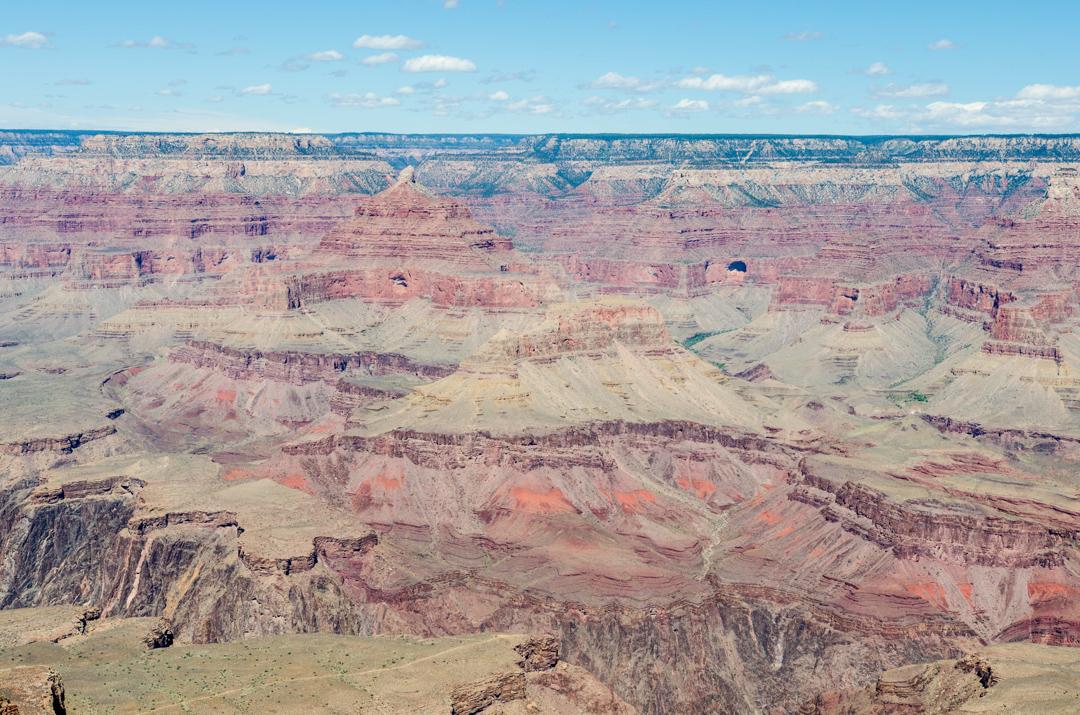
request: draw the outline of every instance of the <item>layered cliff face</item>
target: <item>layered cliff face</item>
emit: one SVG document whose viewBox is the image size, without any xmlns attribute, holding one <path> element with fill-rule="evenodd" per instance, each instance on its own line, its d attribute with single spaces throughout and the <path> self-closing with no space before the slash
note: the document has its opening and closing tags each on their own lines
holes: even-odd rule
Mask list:
<svg viewBox="0 0 1080 715">
<path fill-rule="evenodd" d="M 0 133 L 0 557 L 0 607 L 80 606 L 109 619 L 144 619 L 184 645 L 303 633 L 481 638 L 485 632 L 555 633 L 565 669 L 480 671 L 439 703 L 513 713 L 530 701 L 558 712 L 885 712 L 893 704 L 915 707 L 943 693 L 959 702 L 981 685 L 977 671 L 905 665 L 958 658 L 988 644 L 1033 641 L 1051 649 L 1080 643 L 1080 513 L 1075 476 L 1080 458 L 1079 150 L 1075 138 L 456 137 Z M 93 679 L 80 669 L 68 697 Z"/>
</svg>

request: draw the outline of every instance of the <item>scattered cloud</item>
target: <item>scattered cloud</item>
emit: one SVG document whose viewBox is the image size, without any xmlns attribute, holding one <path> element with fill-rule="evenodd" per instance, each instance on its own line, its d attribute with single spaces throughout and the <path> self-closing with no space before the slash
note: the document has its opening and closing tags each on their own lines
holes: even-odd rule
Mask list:
<svg viewBox="0 0 1080 715">
<path fill-rule="evenodd" d="M 1080 102 L 1059 103 L 1024 99 L 1006 99 L 1002 100 L 961 103 L 939 101 L 928 104 L 922 120 L 931 124 L 969 128 L 1017 130 L 1022 129 L 1044 130 L 1064 127 L 1074 122 L 1080 111 Z"/>
<path fill-rule="evenodd" d="M 434 82 L 420 82 L 403 86 L 398 88 L 395 93 L 403 95 L 424 94 L 430 94 L 439 89 L 446 87 L 448 83 L 445 79 L 441 78 Z"/>
<path fill-rule="evenodd" d="M 57 86 L 87 86 L 92 84 L 91 80 L 84 78 L 63 78 L 53 83 Z"/>
<path fill-rule="evenodd" d="M 317 62 L 323 62 L 340 61 L 344 59 L 344 54 L 332 49 L 312 53 L 306 56 L 309 60 Z"/>
<path fill-rule="evenodd" d="M 764 102 L 763 98 L 757 95 L 751 95 L 735 101 L 734 105 L 741 108 L 751 107 L 760 105 Z"/>
<path fill-rule="evenodd" d="M 946 38 L 942 38 L 932 42 L 928 45 L 928 49 L 936 51 L 949 50 L 954 49 L 956 46 L 952 40 Z"/>
<path fill-rule="evenodd" d="M 1059 86 L 1047 84 L 1030 84 L 1021 89 L 1017 96 L 1021 99 L 1036 100 L 1080 100 L 1080 86 Z"/>
<path fill-rule="evenodd" d="M 615 89 L 638 92 L 651 92 L 663 87 L 663 83 L 656 81 L 644 81 L 635 76 L 627 76 L 614 72 L 607 72 L 591 82 L 589 86 L 595 89 Z"/>
<path fill-rule="evenodd" d="M 554 112 L 554 106 L 545 96 L 539 95 L 507 103 L 503 105 L 507 111 L 537 115 L 549 114 Z"/>
<path fill-rule="evenodd" d="M 596 112 L 608 114 L 634 110 L 642 110 L 655 108 L 658 104 L 656 100 L 642 97 L 628 98 L 620 100 L 615 100 L 605 97 L 595 96 L 591 96 L 584 100 L 584 104 L 591 109 Z"/>
<path fill-rule="evenodd" d="M 264 96 L 272 93 L 272 85 L 269 83 L 265 83 L 261 84 L 248 86 L 241 89 L 239 93 L 242 95 L 247 95 Z"/>
<path fill-rule="evenodd" d="M 858 107 L 851 110 L 856 114 L 865 118 L 875 120 L 893 120 L 905 118 L 905 113 L 894 105 L 884 104 L 879 104 L 874 107 L 869 109 Z"/>
<path fill-rule="evenodd" d="M 498 90 L 488 95 L 488 99 L 492 101 L 496 101 L 501 102 L 509 100 L 510 96 L 506 91 L 502 90 Z"/>
<path fill-rule="evenodd" d="M 705 111 L 709 109 L 709 103 L 704 100 L 696 100 L 683 98 L 669 108 L 671 112 L 680 113 L 684 113 Z"/>
<path fill-rule="evenodd" d="M 812 93 L 818 91 L 818 87 L 817 83 L 810 80 L 802 79 L 796 79 L 792 80 L 783 80 L 761 87 L 756 91 L 762 94 L 791 94 Z"/>
<path fill-rule="evenodd" d="M 1043 84 L 1034 84 L 1023 87 L 1014 97 L 958 102 L 937 100 L 924 104 L 880 104 L 870 108 L 857 108 L 853 110 L 857 115 L 872 121 L 886 121 L 914 131 L 1039 131 L 1058 130 L 1074 126 L 1080 114 L 1080 87 L 1059 86 Z M 910 94 L 908 98 L 919 98 Z"/>
<path fill-rule="evenodd" d="M 334 93 L 329 96 L 330 101 L 337 106 L 342 107 L 371 109 L 395 106 L 399 105 L 401 101 L 396 98 L 392 97 L 381 96 L 373 92 L 365 93 L 346 93 L 344 94 Z"/>
<path fill-rule="evenodd" d="M 238 56 L 250 54 L 250 49 L 246 47 L 237 46 L 215 53 L 219 56 Z"/>
<path fill-rule="evenodd" d="M 889 85 L 875 91 L 876 95 L 881 97 L 902 98 L 913 98 L 934 97 L 947 95 L 951 89 L 948 84 L 937 82 L 917 83 L 905 85 Z"/>
<path fill-rule="evenodd" d="M 279 66 L 278 70 L 285 72 L 300 72 L 305 71 L 310 68 L 310 63 L 301 58 L 294 57 L 286 60 Z"/>
<path fill-rule="evenodd" d="M 390 52 L 384 52 L 366 57 L 361 61 L 363 65 L 374 66 L 398 62 L 399 57 L 396 53 Z"/>
<path fill-rule="evenodd" d="M 8 34 L 0 38 L 0 46 L 20 47 L 27 49 L 38 49 L 44 47 L 48 44 L 48 39 L 43 33 L 32 31 L 28 31 L 20 34 Z"/>
<path fill-rule="evenodd" d="M 421 72 L 471 72 L 476 70 L 475 63 L 467 59 L 444 55 L 423 55 L 418 57 L 408 59 L 402 66 L 403 71 L 416 73 Z"/>
<path fill-rule="evenodd" d="M 873 63 L 866 68 L 863 73 L 869 76 L 884 76 L 891 73 L 891 68 L 886 63 L 878 61 Z"/>
<path fill-rule="evenodd" d="M 796 108 L 796 112 L 801 113 L 831 114 L 835 111 L 835 107 L 827 101 L 821 100 L 816 100 L 804 103 Z"/>
<path fill-rule="evenodd" d="M 443 4 L 443 8 L 448 10 L 455 9 L 459 7 L 459 0 L 444 0 Z"/>
<path fill-rule="evenodd" d="M 782 38 L 788 41 L 805 42 L 819 40 L 824 37 L 823 33 L 815 31 L 805 31 L 801 32 L 790 32 L 785 34 Z"/>
<path fill-rule="evenodd" d="M 309 134 L 313 133 L 313 129 L 306 127 L 297 127 L 299 128 L 294 128 L 289 131 L 289 133 L 294 134 Z"/>
<path fill-rule="evenodd" d="M 506 73 L 496 72 L 480 81 L 485 84 L 499 84 L 513 81 L 532 82 L 535 78 L 536 74 L 535 70 L 524 70 L 519 72 Z"/>
<path fill-rule="evenodd" d="M 699 76 L 684 77 L 676 82 L 676 86 L 685 89 L 697 89 L 709 91 L 721 91 L 740 92 L 748 94 L 760 94 L 775 95 L 809 93 L 818 91 L 818 83 L 805 79 L 776 80 L 773 76 L 766 74 L 735 76 L 713 74 L 707 77 Z"/>
<path fill-rule="evenodd" d="M 121 42 L 119 47 L 130 49 L 144 48 L 159 49 L 164 49 L 176 47 L 183 49 L 187 49 L 191 47 L 190 43 L 177 44 L 165 37 L 160 35 L 155 35 L 146 41 L 130 39 Z"/>
<path fill-rule="evenodd" d="M 676 85 L 685 89 L 700 89 L 710 91 L 731 91 L 752 92 L 772 81 L 773 78 L 769 75 L 737 76 L 729 76 L 721 74 L 713 74 L 707 77 L 693 76 L 677 80 Z"/>
<path fill-rule="evenodd" d="M 353 43 L 354 48 L 361 48 L 383 50 L 395 50 L 416 49 L 422 47 L 425 43 L 421 41 L 405 35 L 369 35 L 365 34 L 357 38 Z"/>
</svg>

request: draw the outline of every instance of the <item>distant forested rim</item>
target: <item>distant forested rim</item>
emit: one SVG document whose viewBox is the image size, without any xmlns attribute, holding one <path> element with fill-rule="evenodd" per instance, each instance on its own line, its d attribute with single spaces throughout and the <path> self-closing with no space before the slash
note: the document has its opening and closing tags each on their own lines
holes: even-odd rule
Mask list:
<svg viewBox="0 0 1080 715">
<path fill-rule="evenodd" d="M 144 157 L 175 155 L 240 159 L 305 157 L 312 158 L 388 158 L 464 156 L 544 161 L 662 162 L 699 164 L 736 164 L 783 161 L 814 161 L 857 165 L 950 160 L 961 161 L 1080 161 L 1080 135 L 886 136 L 860 136 L 543 134 L 539 135 L 346 133 L 336 134 L 231 133 L 223 134 L 143 133 L 33 130 L 0 130 L 0 163 L 9 163 L 23 156 L 44 156 L 78 154 Z"/>
</svg>

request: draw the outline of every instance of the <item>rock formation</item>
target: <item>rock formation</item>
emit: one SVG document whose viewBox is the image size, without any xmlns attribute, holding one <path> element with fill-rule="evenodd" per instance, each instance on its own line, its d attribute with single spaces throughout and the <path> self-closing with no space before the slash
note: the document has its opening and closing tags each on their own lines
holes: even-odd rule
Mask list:
<svg viewBox="0 0 1080 715">
<path fill-rule="evenodd" d="M 13 668 L 0 669 L 0 714 L 5 715 L 65 715 L 69 712 L 66 707 L 64 684 L 59 674 L 53 670 L 39 666 L 26 666 Z"/>
<path fill-rule="evenodd" d="M 441 684 L 440 707 L 464 711 L 641 712 L 881 712 L 996 699 L 1019 683 L 998 648 L 1034 648 L 1064 659 L 1080 641 L 1080 509 L 1074 477 L 1080 457 L 1080 145 L 1075 137 L 856 138 L 162 135 L 0 131 L 0 615 L 68 609 L 26 632 L 58 649 L 74 649 L 127 624 L 141 657 L 171 662 L 178 650 L 335 635 L 481 639 L 495 633 L 549 633 L 499 649 L 498 662 Z M 71 675 L 68 698 L 94 690 L 91 677 Z M 138 690 L 145 710 L 162 695 Z"/>
</svg>

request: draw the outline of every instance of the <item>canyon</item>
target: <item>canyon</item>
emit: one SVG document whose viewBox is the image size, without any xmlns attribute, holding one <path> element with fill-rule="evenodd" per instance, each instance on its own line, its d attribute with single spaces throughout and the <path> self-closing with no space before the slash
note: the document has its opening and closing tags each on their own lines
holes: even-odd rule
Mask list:
<svg viewBox="0 0 1080 715">
<path fill-rule="evenodd" d="M 348 672 L 377 670 L 386 658 L 405 658 L 408 683 L 364 682 L 322 691 L 304 679 L 289 689 L 308 711 L 344 712 L 370 696 L 370 712 L 822 713 L 953 712 L 1024 701 L 1041 667 L 1055 683 L 1077 677 L 1080 616 L 1080 141 L 1076 136 L 870 137 L 160 134 L 0 131 L 0 694 L 7 672 L 72 703 L 138 713 L 196 699 L 236 713 L 274 696 L 253 664 L 278 659 L 288 678 L 323 677 L 348 650 Z M 113 703 L 95 680 L 188 665 L 198 660 L 199 686 L 125 686 L 139 702 Z M 215 682 L 216 669 L 238 668 L 234 682 Z M 1067 713 L 1071 691 L 1045 702 Z M 434 657 L 453 648 L 452 667 Z"/>
</svg>

